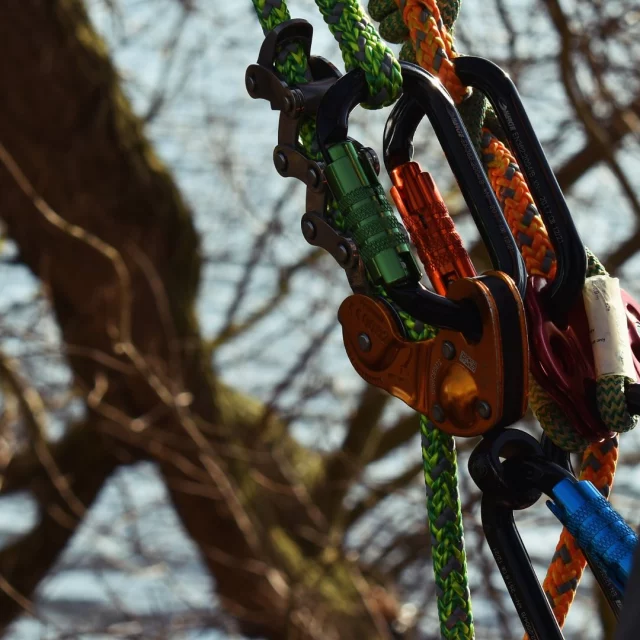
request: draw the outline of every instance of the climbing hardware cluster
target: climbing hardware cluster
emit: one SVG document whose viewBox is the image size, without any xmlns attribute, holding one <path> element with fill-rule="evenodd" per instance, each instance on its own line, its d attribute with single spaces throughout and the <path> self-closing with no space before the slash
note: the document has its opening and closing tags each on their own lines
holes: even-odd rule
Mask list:
<svg viewBox="0 0 640 640">
<path fill-rule="evenodd" d="M 340 47 L 347 71 L 343 76 L 328 60 L 312 55 L 313 28 L 306 20 L 292 20 L 284 0 L 252 0 L 265 35 L 257 61 L 246 70 L 246 87 L 251 98 L 267 100 L 280 117 L 273 162 L 280 176 L 297 178 L 306 185 L 306 205 L 300 226 L 306 242 L 325 249 L 345 272 L 352 292 L 338 310 L 347 355 L 361 378 L 397 397 L 421 414 L 422 451 L 441 633 L 444 638 L 474 638 L 468 585 L 454 437 L 482 436 L 469 461 L 469 473 L 483 493 L 481 513 L 484 532 L 529 638 L 562 639 L 561 629 L 584 568 L 589 563 L 613 611 L 618 615 L 637 537 L 608 503 L 617 457 L 619 434 L 635 427 L 640 410 L 638 306 L 583 245 L 564 198 L 512 81 L 500 68 L 485 59 L 457 55 L 451 34 L 459 9 L 457 0 L 370 0 L 368 11 L 380 24 L 380 34 L 367 19 L 357 0 L 315 0 Z M 433 179 L 414 158 L 414 135 L 425 116 L 429 120 L 490 257 L 492 270 L 478 275 Z M 564 527 L 544 585 L 539 584 L 514 523 L 513 511 L 530 507 L 544 493 L 552 510 Z M 349 136 L 349 116 L 360 104 L 369 110 L 393 104 L 382 139 L 382 164 L 376 152 Z M 530 405 L 544 430 L 541 441 L 513 426 Z M 403 222 L 397 218 L 378 177 L 383 165 L 392 181 L 391 197 Z M 569 453 L 582 452 L 583 462 L 577 478 L 570 465 Z M 403 45 L 399 62 L 380 37 Z M 422 285 L 421 262 L 433 289 Z"/>
</svg>

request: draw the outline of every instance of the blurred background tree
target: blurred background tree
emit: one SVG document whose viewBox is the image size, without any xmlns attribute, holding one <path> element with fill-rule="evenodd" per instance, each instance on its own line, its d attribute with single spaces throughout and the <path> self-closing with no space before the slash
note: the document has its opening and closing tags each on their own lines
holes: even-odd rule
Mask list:
<svg viewBox="0 0 640 640">
<path fill-rule="evenodd" d="M 3 223 L 0 370 L 3 391 L 0 418 L 0 627 L 5 638 L 426 638 L 439 638 L 416 418 L 402 404 L 363 384 L 349 367 L 335 314 L 349 287 L 333 260 L 308 247 L 298 231 L 304 204 L 301 186 L 278 178 L 271 162 L 278 116 L 244 92 L 244 68 L 255 60 L 263 37 L 250 4 L 188 0 L 6 0 L 0 9 L 0 215 Z M 640 267 L 640 11 L 633 0 L 496 0 L 463 5 L 456 34 L 460 51 L 487 57 L 509 70 L 521 92 L 585 240 L 633 295 L 640 296 L 634 275 Z M 462 491 L 477 639 L 520 637 L 521 627 L 481 534 L 477 494 L 464 469 L 473 441 L 459 441 Z M 488 265 L 437 143 L 424 126 L 416 154 L 438 181 L 480 270 Z M 560 529 L 541 504 L 520 515 L 518 524 L 541 576 Z M 586 578 L 567 626 L 567 638 L 600 638 L 611 633 L 591 580 Z M 625 434 L 613 503 L 636 527 L 638 435 Z M 310 0 L 291 1 L 292 13 L 315 23 L 315 52 L 338 62 L 338 51 Z M 379 149 L 385 113 L 356 112 L 354 136 Z M 524 426 L 537 429 L 529 415 Z"/>
</svg>

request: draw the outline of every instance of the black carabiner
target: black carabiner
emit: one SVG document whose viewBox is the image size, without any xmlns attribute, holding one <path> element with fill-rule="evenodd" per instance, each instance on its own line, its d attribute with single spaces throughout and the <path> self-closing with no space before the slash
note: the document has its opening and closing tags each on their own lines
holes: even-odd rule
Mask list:
<svg viewBox="0 0 640 640">
<path fill-rule="evenodd" d="M 338 79 L 326 93 L 319 106 L 316 117 L 316 128 L 319 148 L 326 163 L 324 176 L 340 206 L 343 202 L 345 208 L 353 208 L 353 235 L 366 232 L 366 227 L 373 224 L 385 207 L 389 207 L 383 191 L 365 158 L 357 158 L 350 146 L 354 142 L 348 138 L 349 115 L 354 108 L 369 98 L 365 75 L 361 70 L 353 70 Z M 482 334 L 482 321 L 475 305 L 469 301 L 454 301 L 429 291 L 419 283 L 419 274 L 406 267 L 406 259 L 403 259 L 404 277 L 385 282 L 385 289 L 389 296 L 404 310 L 425 323 L 460 332 L 470 339 L 478 339 Z M 338 172 L 345 165 L 356 180 L 352 180 L 354 188 L 346 188 Z"/>
<path fill-rule="evenodd" d="M 431 123 L 489 254 L 494 268 L 511 276 L 523 299 L 526 291 L 526 272 L 525 265 L 499 205 L 453 101 L 439 80 L 427 71 L 412 63 L 402 62 L 403 86 L 403 95 L 392 111 L 386 125 L 384 137 L 384 162 L 388 172 L 412 160 L 413 152 L 413 138 L 419 124 L 426 115 Z"/>
<path fill-rule="evenodd" d="M 547 309 L 558 326 L 566 326 L 568 313 L 582 293 L 586 275 L 586 251 L 575 226 L 562 192 L 526 113 L 516 87 L 507 74 L 495 64 L 483 58 L 460 56 L 454 62 L 456 72 L 462 82 L 478 89 L 484 93 L 493 106 L 508 139 L 512 150 L 525 177 L 533 198 L 546 226 L 557 257 L 557 270 L 555 279 L 547 288 Z"/>
<path fill-rule="evenodd" d="M 531 507 L 541 496 L 542 490 L 532 487 L 514 486 L 506 479 L 501 458 L 526 455 L 543 456 L 543 450 L 535 438 L 517 429 L 507 429 L 488 432 L 476 447 L 469 458 L 468 466 L 471 477 L 483 493 L 481 504 L 481 517 L 484 534 L 524 628 L 531 640 L 563 640 L 564 638 L 537 577 L 514 521 L 513 512 Z"/>
<path fill-rule="evenodd" d="M 545 438 L 540 445 L 530 434 L 514 429 L 487 433 L 468 459 L 470 475 L 483 492 L 482 512 L 483 528 L 524 626 L 532 638 L 563 638 L 554 634 L 554 623 L 539 603 L 540 586 L 536 578 L 534 586 L 529 568 L 522 555 L 524 551 L 512 517 L 512 511 L 530 507 L 543 492 L 557 504 L 550 505 L 555 515 L 569 505 L 573 510 L 573 519 L 581 522 L 574 534 L 587 545 L 582 550 L 616 618 L 620 614 L 624 581 L 618 578 L 628 569 L 630 536 L 634 534 L 609 506 L 604 509 L 580 497 L 580 489 L 574 493 L 568 488 L 590 483 L 577 482 L 569 465 L 568 455 Z M 616 576 L 617 583 L 608 575 L 605 566 Z M 591 484 L 590 492 L 598 494 Z M 534 629 L 534 634 L 530 632 L 529 623 Z M 607 503 L 598 496 L 599 502 Z M 624 548 L 625 554 L 618 553 Z"/>
</svg>

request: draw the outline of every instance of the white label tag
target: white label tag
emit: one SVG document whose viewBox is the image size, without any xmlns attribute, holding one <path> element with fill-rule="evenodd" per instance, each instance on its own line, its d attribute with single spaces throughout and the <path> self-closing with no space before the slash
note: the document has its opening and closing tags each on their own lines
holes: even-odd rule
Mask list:
<svg viewBox="0 0 640 640">
<path fill-rule="evenodd" d="M 627 327 L 626 316 L 620 290 L 619 279 L 607 276 L 594 276 L 586 279 L 583 294 L 590 332 L 590 337 L 592 345 L 597 376 L 608 374 L 622 375 L 635 380 L 636 375 L 631 347 Z"/>
</svg>

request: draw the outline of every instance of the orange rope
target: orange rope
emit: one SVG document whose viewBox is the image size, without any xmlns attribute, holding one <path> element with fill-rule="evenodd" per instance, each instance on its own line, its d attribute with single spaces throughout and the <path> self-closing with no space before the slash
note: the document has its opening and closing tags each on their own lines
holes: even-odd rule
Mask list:
<svg viewBox="0 0 640 640">
<path fill-rule="evenodd" d="M 555 276 L 555 255 L 545 227 L 535 207 L 528 187 L 508 148 L 487 130 L 487 143 L 483 145 L 483 159 L 489 162 L 489 176 L 497 196 L 505 201 L 505 216 L 523 255 L 529 273 L 541 275 L 551 279 Z M 409 29 L 409 36 L 415 48 L 417 63 L 438 77 L 458 105 L 469 93 L 469 89 L 462 84 L 455 72 L 453 61 L 457 56 L 451 35 L 443 23 L 436 0 L 395 0 L 401 12 L 403 20 Z"/>
<path fill-rule="evenodd" d="M 560 627 L 563 626 L 575 596 L 577 588 L 587 564 L 586 558 L 569 532 L 563 528 L 562 532 L 543 584 L 543 588 Z M 612 439 L 601 443 L 592 445 L 584 451 L 580 479 L 590 481 L 598 488 L 605 498 L 609 496 L 613 482 L 618 456 L 618 439 Z M 523 640 L 529 640 L 529 636 L 525 635 Z"/>
<path fill-rule="evenodd" d="M 526 265 L 527 271 L 530 275 L 540 275 L 552 280 L 555 276 L 556 266 L 553 249 L 542 220 L 538 214 L 528 187 L 521 172 L 517 168 L 516 162 L 509 149 L 504 145 L 487 129 L 483 129 L 482 152 L 483 158 L 488 168 L 488 175 L 493 189 L 501 203 L 511 231 L 519 246 Z"/>
<path fill-rule="evenodd" d="M 456 56 L 452 38 L 443 23 L 436 0 L 395 0 L 401 11 L 403 20 L 409 30 L 410 38 L 414 45 L 418 64 L 431 72 L 439 78 L 456 103 L 460 102 L 468 95 L 469 91 L 458 78 L 452 61 Z"/>
</svg>

